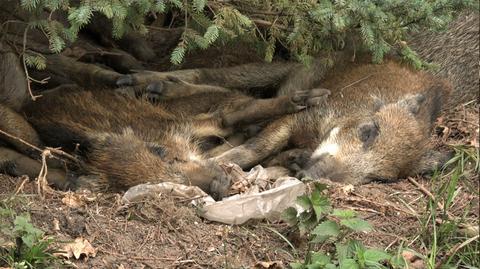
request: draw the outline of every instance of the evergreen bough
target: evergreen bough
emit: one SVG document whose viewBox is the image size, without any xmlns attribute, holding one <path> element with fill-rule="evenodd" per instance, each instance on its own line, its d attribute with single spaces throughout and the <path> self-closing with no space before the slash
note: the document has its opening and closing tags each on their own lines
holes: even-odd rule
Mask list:
<svg viewBox="0 0 480 269">
<path fill-rule="evenodd" d="M 30 27 L 40 28 L 48 36 L 51 51 L 58 53 L 64 49 L 67 43 L 75 40 L 79 32 L 91 19 L 95 12 L 101 13 L 111 20 L 113 25 L 112 36 L 119 39 L 126 31 L 148 32 L 144 22 L 145 15 L 153 13 L 164 13 L 175 10 L 181 14 L 179 21 L 185 28 L 178 46 L 171 52 L 171 63 L 180 64 L 187 52 L 196 49 L 205 49 L 215 43 L 231 41 L 239 39 L 253 43 L 263 54 L 266 61 L 271 61 L 278 45 L 284 46 L 297 60 L 307 63 L 312 57 L 320 52 L 331 52 L 349 43 L 359 49 L 365 49 L 371 52 L 373 62 L 381 62 L 385 54 L 395 48 L 408 60 L 418 68 L 423 67 L 423 63 L 405 41 L 408 33 L 412 31 L 444 29 L 458 12 L 465 9 L 478 8 L 478 2 L 471 0 L 322 0 L 316 1 L 304 0 L 120 0 L 20 0 L 22 7 L 31 13 Z M 46 11 L 52 13 L 61 11 L 68 12 L 68 26 L 48 17 L 40 15 Z M 41 57 L 27 59 L 29 65 L 42 68 Z"/>
</svg>

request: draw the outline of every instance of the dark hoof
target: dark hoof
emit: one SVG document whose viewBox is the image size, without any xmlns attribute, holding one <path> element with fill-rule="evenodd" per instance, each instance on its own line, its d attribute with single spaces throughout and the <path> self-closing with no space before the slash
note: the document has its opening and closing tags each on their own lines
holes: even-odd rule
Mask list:
<svg viewBox="0 0 480 269">
<path fill-rule="evenodd" d="M 303 170 L 300 171 L 295 174 L 295 176 L 296 178 L 302 180 L 300 179 L 306 178 L 310 178 L 309 173 L 308 175 L 307 171 Z"/>
<path fill-rule="evenodd" d="M 218 201 L 222 199 L 223 197 L 227 196 L 230 189 L 231 183 L 231 177 L 228 175 L 222 176 L 224 177 L 214 179 L 210 184 L 209 190 L 209 194 L 211 195 L 214 200 Z"/>
<path fill-rule="evenodd" d="M 164 91 L 164 87 L 162 82 L 153 82 L 155 83 L 151 83 L 147 86 L 146 91 L 147 98 L 150 102 L 155 103 L 157 103 L 162 97 Z"/>
<path fill-rule="evenodd" d="M 14 162 L 12 161 L 3 161 L 5 162 L 0 162 L 0 173 L 3 173 L 15 177 L 20 176 L 20 173 L 17 172 L 16 166 Z"/>
<path fill-rule="evenodd" d="M 76 189 L 76 185 L 77 175 L 73 173 L 68 171 L 65 176 L 66 177 L 57 177 L 59 178 L 53 177 L 49 177 L 47 176 L 48 183 L 56 189 L 64 191 L 73 191 Z"/>
<path fill-rule="evenodd" d="M 297 90 L 291 100 L 297 105 L 298 110 L 302 110 L 308 107 L 321 105 L 321 104 L 325 103 L 328 97 L 331 93 L 328 89 L 318 88 L 314 88 L 316 89 L 304 90 Z"/>
<path fill-rule="evenodd" d="M 308 162 L 310 158 L 310 154 L 308 152 L 302 151 L 295 151 L 290 153 L 287 160 L 288 164 L 288 169 L 295 173 L 297 173 L 300 171 L 305 167 Z"/>
<path fill-rule="evenodd" d="M 125 76 L 121 76 L 116 82 L 116 85 L 120 87 L 123 86 L 131 86 L 135 85 L 136 82 L 133 76 L 131 75 L 123 75 Z"/>
</svg>

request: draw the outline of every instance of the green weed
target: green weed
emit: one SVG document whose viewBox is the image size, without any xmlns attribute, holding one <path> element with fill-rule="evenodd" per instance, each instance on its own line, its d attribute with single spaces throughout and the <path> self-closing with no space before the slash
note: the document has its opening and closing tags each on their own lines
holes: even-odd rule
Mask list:
<svg viewBox="0 0 480 269">
<path fill-rule="evenodd" d="M 9 207 L 9 202 L 5 200 L 0 202 L 0 218 L 3 222 L 0 222 L 0 264 L 5 264 L 12 268 L 24 269 L 33 268 L 46 268 L 51 266 L 59 261 L 54 255 L 55 251 L 53 247 L 54 239 L 45 235 L 43 231 L 35 227 L 32 223 L 29 215 L 25 214 L 17 215 L 15 211 Z"/>
<path fill-rule="evenodd" d="M 356 211 L 348 210 L 333 209 L 327 197 L 321 193 L 327 187 L 317 183 L 313 191 L 310 195 L 305 195 L 298 197 L 297 204 L 304 210 L 300 213 L 293 207 L 287 209 L 283 214 L 283 219 L 297 229 L 300 233 L 308 238 L 308 248 L 304 260 L 289 264 L 293 269 L 332 269 L 337 268 L 341 269 L 354 268 L 388 268 L 387 265 L 394 268 L 403 268 L 405 263 L 400 253 L 393 255 L 382 250 L 365 247 L 362 243 L 356 240 L 350 239 L 352 234 L 358 232 L 367 232 L 372 230 L 372 226 L 366 221 L 358 217 Z"/>
<path fill-rule="evenodd" d="M 423 247 L 429 251 L 425 259 L 426 264 L 428 269 L 441 268 L 480 268 L 480 243 L 478 239 L 478 229 L 476 236 L 469 233 L 462 232 L 462 228 L 478 226 L 478 220 L 469 220 L 467 217 L 471 209 L 471 205 L 465 207 L 463 216 L 454 216 L 450 213 L 455 205 L 458 196 L 462 188 L 467 189 L 468 192 L 478 195 L 478 188 L 471 186 L 472 182 L 469 179 L 474 175 L 475 180 L 478 180 L 478 174 L 480 166 L 479 149 L 474 147 L 454 146 L 455 154 L 447 163 L 445 167 L 450 171 L 448 173 L 446 168 L 440 172 L 434 174 L 432 178 L 432 191 L 433 197 L 429 197 L 426 212 L 422 220 L 422 239 Z M 477 222 L 475 225 L 468 222 Z"/>
</svg>

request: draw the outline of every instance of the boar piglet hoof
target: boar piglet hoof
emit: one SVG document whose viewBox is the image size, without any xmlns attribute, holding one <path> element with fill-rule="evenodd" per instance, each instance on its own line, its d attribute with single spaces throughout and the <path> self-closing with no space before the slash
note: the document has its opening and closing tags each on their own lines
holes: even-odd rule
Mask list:
<svg viewBox="0 0 480 269">
<path fill-rule="evenodd" d="M 123 75 L 118 78 L 116 82 L 116 85 L 120 87 L 125 86 L 133 86 L 137 84 L 137 82 L 133 75 Z"/>
<path fill-rule="evenodd" d="M 231 177 L 228 175 L 223 176 L 225 177 L 215 178 L 210 184 L 209 189 L 209 193 L 212 197 L 214 200 L 218 201 L 227 196 L 231 185 Z"/>
<path fill-rule="evenodd" d="M 173 97 L 178 97 L 182 95 L 182 91 L 192 85 L 176 77 L 172 76 L 167 76 L 167 80 L 153 82 L 149 84 L 146 89 L 147 99 L 151 102 L 155 103 L 161 100 L 161 99 Z"/>
<path fill-rule="evenodd" d="M 322 88 L 313 88 L 315 89 L 303 90 L 299 90 L 295 91 L 295 92 L 291 99 L 295 104 L 297 104 L 298 109 L 300 110 L 304 109 L 308 107 L 321 105 L 321 104 L 325 103 L 328 97 L 331 93 L 330 90 Z"/>
</svg>

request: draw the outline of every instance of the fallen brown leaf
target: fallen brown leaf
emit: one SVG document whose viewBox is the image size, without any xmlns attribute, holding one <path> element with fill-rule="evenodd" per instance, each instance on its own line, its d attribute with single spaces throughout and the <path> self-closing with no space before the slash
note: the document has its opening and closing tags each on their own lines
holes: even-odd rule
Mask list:
<svg viewBox="0 0 480 269">
<path fill-rule="evenodd" d="M 95 196 L 88 192 L 83 192 L 77 193 L 69 192 L 65 194 L 66 195 L 62 198 L 62 202 L 66 205 L 71 208 L 78 208 L 83 206 L 88 202 L 94 201 L 96 198 Z"/>
<path fill-rule="evenodd" d="M 270 262 L 258 262 L 256 263 L 254 268 L 263 269 L 281 269 L 286 268 L 282 265 L 284 264 L 280 261 L 274 261 Z"/>
<path fill-rule="evenodd" d="M 60 249 L 65 253 L 60 253 L 59 256 L 64 256 L 62 257 L 69 258 L 74 257 L 79 260 L 82 256 L 82 255 L 87 258 L 90 257 L 95 257 L 97 251 L 93 247 L 88 240 L 85 239 L 80 237 L 81 238 L 76 238 L 74 242 L 66 244 Z"/>
</svg>

